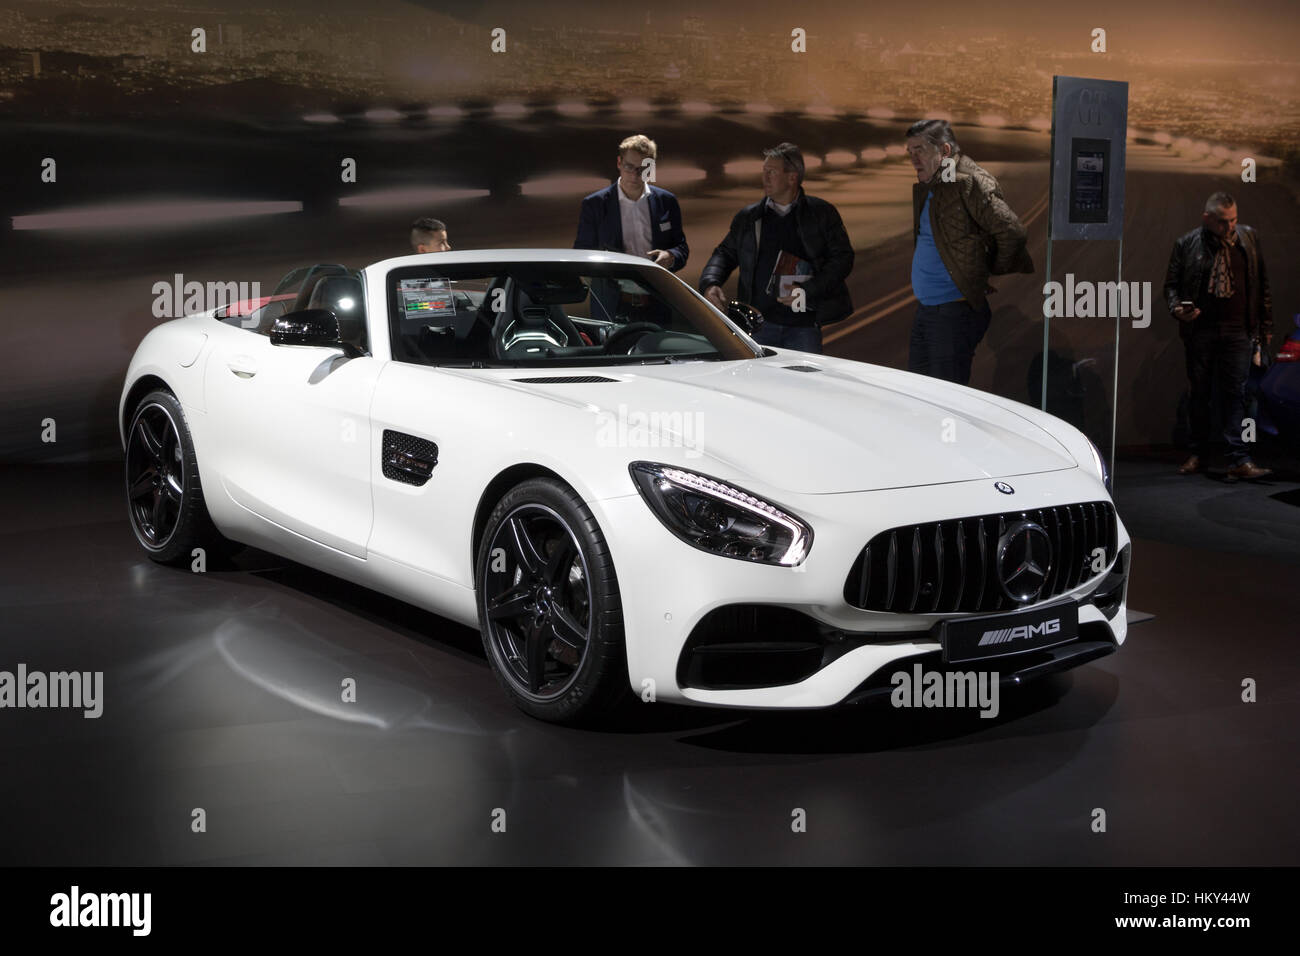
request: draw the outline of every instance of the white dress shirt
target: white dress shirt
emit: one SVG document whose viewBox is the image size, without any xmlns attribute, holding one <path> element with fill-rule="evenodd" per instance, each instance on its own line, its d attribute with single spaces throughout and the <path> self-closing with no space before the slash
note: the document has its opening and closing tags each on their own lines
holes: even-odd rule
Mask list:
<svg viewBox="0 0 1300 956">
<path fill-rule="evenodd" d="M 622 228 L 624 252 L 632 255 L 643 256 L 653 248 L 651 217 L 648 200 L 649 194 L 649 186 L 643 183 L 643 191 L 639 198 L 629 200 L 620 183 L 615 187 L 618 194 Z"/>
</svg>

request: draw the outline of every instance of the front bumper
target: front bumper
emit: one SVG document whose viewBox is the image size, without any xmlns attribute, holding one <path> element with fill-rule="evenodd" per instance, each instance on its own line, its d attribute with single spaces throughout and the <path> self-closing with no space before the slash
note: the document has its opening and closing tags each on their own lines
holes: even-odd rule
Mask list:
<svg viewBox="0 0 1300 956">
<path fill-rule="evenodd" d="M 1045 508 L 1077 502 L 1110 500 L 1099 480 L 1081 468 L 1013 478 L 1014 496 L 997 492 L 992 479 L 888 490 L 825 495 L 779 495 L 774 502 L 812 524 L 816 541 L 806 560 L 796 568 L 775 567 L 711 555 L 684 544 L 665 528 L 637 494 L 590 503 L 613 553 L 623 605 L 629 683 L 639 696 L 652 689 L 655 699 L 712 706 L 769 709 L 825 708 L 870 694 L 901 660 L 935 661 L 941 652 L 937 626 L 942 620 L 973 615 L 878 612 L 859 609 L 845 601 L 845 583 L 865 544 L 883 530 L 942 519 Z M 1130 538 L 1117 518 L 1117 556 L 1103 571 L 1053 599 L 1078 602 L 1079 638 L 1048 653 L 1031 651 L 991 659 L 986 666 L 1010 680 L 1077 665 L 1118 648 L 1126 638 L 1126 600 Z"/>
</svg>

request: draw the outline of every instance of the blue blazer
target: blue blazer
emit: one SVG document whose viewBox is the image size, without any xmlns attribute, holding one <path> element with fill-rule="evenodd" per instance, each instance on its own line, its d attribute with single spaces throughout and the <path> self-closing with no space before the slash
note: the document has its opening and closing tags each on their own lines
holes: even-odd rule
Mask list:
<svg viewBox="0 0 1300 956">
<path fill-rule="evenodd" d="M 621 217 L 617 191 L 619 187 L 617 180 L 609 186 L 587 196 L 582 200 L 579 226 L 573 248 L 624 252 Z M 669 251 L 674 256 L 670 271 L 676 272 L 686 264 L 690 251 L 683 231 L 680 207 L 677 199 L 672 193 L 648 183 L 650 194 L 648 198 L 651 220 L 651 248 Z"/>
</svg>

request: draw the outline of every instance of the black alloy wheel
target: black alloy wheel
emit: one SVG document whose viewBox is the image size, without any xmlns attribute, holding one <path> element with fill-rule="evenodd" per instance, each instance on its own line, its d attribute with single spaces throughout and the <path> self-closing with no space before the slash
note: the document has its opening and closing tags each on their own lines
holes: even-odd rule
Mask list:
<svg viewBox="0 0 1300 956">
<path fill-rule="evenodd" d="M 585 503 L 567 486 L 549 479 L 531 479 L 509 492 L 493 511 L 480 544 L 477 565 L 479 618 L 487 656 L 500 681 L 521 709 L 544 720 L 573 723 L 603 713 L 626 696 L 629 686 L 623 649 L 621 608 L 612 563 L 602 535 Z"/>
<path fill-rule="evenodd" d="M 201 489 L 193 445 L 181 406 L 171 393 L 159 390 L 146 395 L 137 406 L 127 431 L 125 480 L 129 519 L 137 540 L 153 560 L 168 564 L 183 564 L 190 561 L 194 547 L 211 548 L 222 543 L 210 521 Z"/>
<path fill-rule="evenodd" d="M 164 549 L 175 533 L 180 522 L 185 486 L 183 452 L 176 423 L 170 410 L 155 402 L 141 407 L 133 421 L 127 447 L 128 496 L 133 526 L 143 546 L 158 551 Z"/>
</svg>

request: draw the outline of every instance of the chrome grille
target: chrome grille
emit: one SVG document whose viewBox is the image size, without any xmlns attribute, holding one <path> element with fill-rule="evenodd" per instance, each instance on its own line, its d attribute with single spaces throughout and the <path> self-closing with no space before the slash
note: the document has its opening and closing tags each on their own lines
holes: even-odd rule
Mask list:
<svg viewBox="0 0 1300 956">
<path fill-rule="evenodd" d="M 903 526 L 876 535 L 858 555 L 845 583 L 844 596 L 848 604 L 867 610 L 900 613 L 992 613 L 1018 606 L 1001 589 L 996 567 L 998 541 L 1009 525 L 1024 519 L 1044 528 L 1052 544 L 1052 558 L 1045 582 L 1036 602 L 1054 598 L 1101 574 L 1091 571 L 1094 549 L 1104 548 L 1106 567 L 1114 561 L 1117 545 L 1117 525 L 1114 507 L 1108 502 L 1088 502 Z"/>
</svg>

